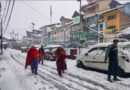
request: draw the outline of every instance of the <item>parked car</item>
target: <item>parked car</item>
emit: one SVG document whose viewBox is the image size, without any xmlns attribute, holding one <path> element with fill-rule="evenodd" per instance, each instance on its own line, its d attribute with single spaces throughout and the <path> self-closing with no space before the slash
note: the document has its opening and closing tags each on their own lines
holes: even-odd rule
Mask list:
<svg viewBox="0 0 130 90">
<path fill-rule="evenodd" d="M 112 43 L 102 43 L 94 45 L 87 51 L 87 52 L 78 56 L 77 61 L 77 67 L 84 68 L 84 67 L 88 68 L 87 67 L 96 69 L 106 71 L 108 70 L 108 62 L 106 63 L 104 62 L 105 58 L 105 56 L 108 46 Z M 119 45 L 118 51 L 119 67 L 119 74 L 123 75 L 125 73 L 130 73 L 130 42 L 125 42 L 117 44 Z"/>
<path fill-rule="evenodd" d="M 25 46 L 21 46 L 23 47 L 20 47 L 21 52 L 24 53 L 25 52 L 26 53 L 28 51 L 29 47 Z"/>
<path fill-rule="evenodd" d="M 44 47 L 45 56 L 45 60 L 55 61 L 56 59 L 56 57 L 55 52 L 58 47 L 63 47 L 60 45 L 46 45 L 48 46 Z"/>
<path fill-rule="evenodd" d="M 80 45 L 80 43 L 76 42 L 72 42 L 66 46 L 70 47 L 68 48 L 78 48 Z"/>
</svg>

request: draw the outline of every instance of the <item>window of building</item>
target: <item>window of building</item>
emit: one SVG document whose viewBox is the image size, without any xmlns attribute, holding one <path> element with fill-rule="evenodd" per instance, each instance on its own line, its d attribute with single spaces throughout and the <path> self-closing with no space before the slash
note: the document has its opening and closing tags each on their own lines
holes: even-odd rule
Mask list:
<svg viewBox="0 0 130 90">
<path fill-rule="evenodd" d="M 112 31 L 116 30 L 116 26 L 114 25 L 112 26 L 108 26 L 107 29 L 114 30 Z"/>
<path fill-rule="evenodd" d="M 93 8 L 88 8 L 86 11 L 87 15 L 88 14 L 96 12 L 96 7 L 91 7 Z"/>
<path fill-rule="evenodd" d="M 116 15 L 110 15 L 112 16 L 108 16 L 107 19 L 110 20 L 117 18 L 116 17 Z"/>
<path fill-rule="evenodd" d="M 100 24 L 100 29 L 102 32 L 103 28 L 103 24 Z"/>
</svg>

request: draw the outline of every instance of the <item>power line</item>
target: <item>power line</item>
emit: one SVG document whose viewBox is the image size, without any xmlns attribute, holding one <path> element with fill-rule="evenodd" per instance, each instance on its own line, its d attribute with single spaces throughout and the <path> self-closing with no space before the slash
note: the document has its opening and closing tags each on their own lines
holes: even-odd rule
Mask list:
<svg viewBox="0 0 130 90">
<path fill-rule="evenodd" d="M 11 10 L 10 15 L 5 28 L 4 30 L 4 34 L 6 32 L 10 21 L 13 10 L 15 2 L 15 0 L 13 0 L 13 2 Z"/>
<path fill-rule="evenodd" d="M 12 1 L 9 0 L 9 1 L 6 14 L 5 16 L 4 23 L 4 25 L 7 18 L 9 12 L 10 2 Z"/>
<path fill-rule="evenodd" d="M 6 1 L 4 12 L 4 16 L 6 14 L 6 10 L 7 4 L 7 0 Z M 3 15 L 2 19 L 4 17 Z"/>
<path fill-rule="evenodd" d="M 48 17 L 41 13 L 26 2 L 25 2 L 25 0 L 19 0 L 24 3 L 26 6 L 30 7 L 33 11 L 37 12 L 38 15 L 40 15 L 42 18 L 43 16 L 46 17 L 45 19 L 47 19 L 48 20 L 49 19 Z M 48 18 L 48 19 L 47 19 Z"/>
</svg>

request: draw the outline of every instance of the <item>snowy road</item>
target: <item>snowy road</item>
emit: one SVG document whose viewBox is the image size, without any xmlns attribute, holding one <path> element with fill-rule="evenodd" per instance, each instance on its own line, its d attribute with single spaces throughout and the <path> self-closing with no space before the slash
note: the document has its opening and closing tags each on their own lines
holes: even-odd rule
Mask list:
<svg viewBox="0 0 130 90">
<path fill-rule="evenodd" d="M 0 69 L 1 76 L 0 79 L 0 89 L 3 90 L 130 90 L 130 78 L 121 78 L 122 81 L 115 82 L 113 83 L 108 83 L 110 82 L 106 81 L 107 75 L 105 74 L 100 73 L 92 71 L 86 70 L 81 69 L 76 67 L 76 61 L 74 60 L 67 60 L 68 69 L 63 76 L 63 78 L 60 78 L 57 73 L 56 68 L 55 62 L 47 61 L 44 62 L 44 65 L 39 65 L 38 74 L 37 76 L 32 74 L 31 75 L 30 66 L 25 72 L 24 67 L 24 66 L 26 55 L 26 54 L 16 50 L 8 49 L 5 53 L 3 57 L 1 55 L 0 64 L 1 64 Z"/>
</svg>

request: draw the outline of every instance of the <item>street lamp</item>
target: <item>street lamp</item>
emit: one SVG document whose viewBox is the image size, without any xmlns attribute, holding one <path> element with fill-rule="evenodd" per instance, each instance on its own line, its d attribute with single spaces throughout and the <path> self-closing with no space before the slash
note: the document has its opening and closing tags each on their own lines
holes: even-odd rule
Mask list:
<svg viewBox="0 0 130 90">
<path fill-rule="evenodd" d="M 97 15 L 97 31 L 99 34 L 99 13 L 95 14 Z M 100 38 L 98 33 L 98 44 L 100 42 Z"/>
</svg>

